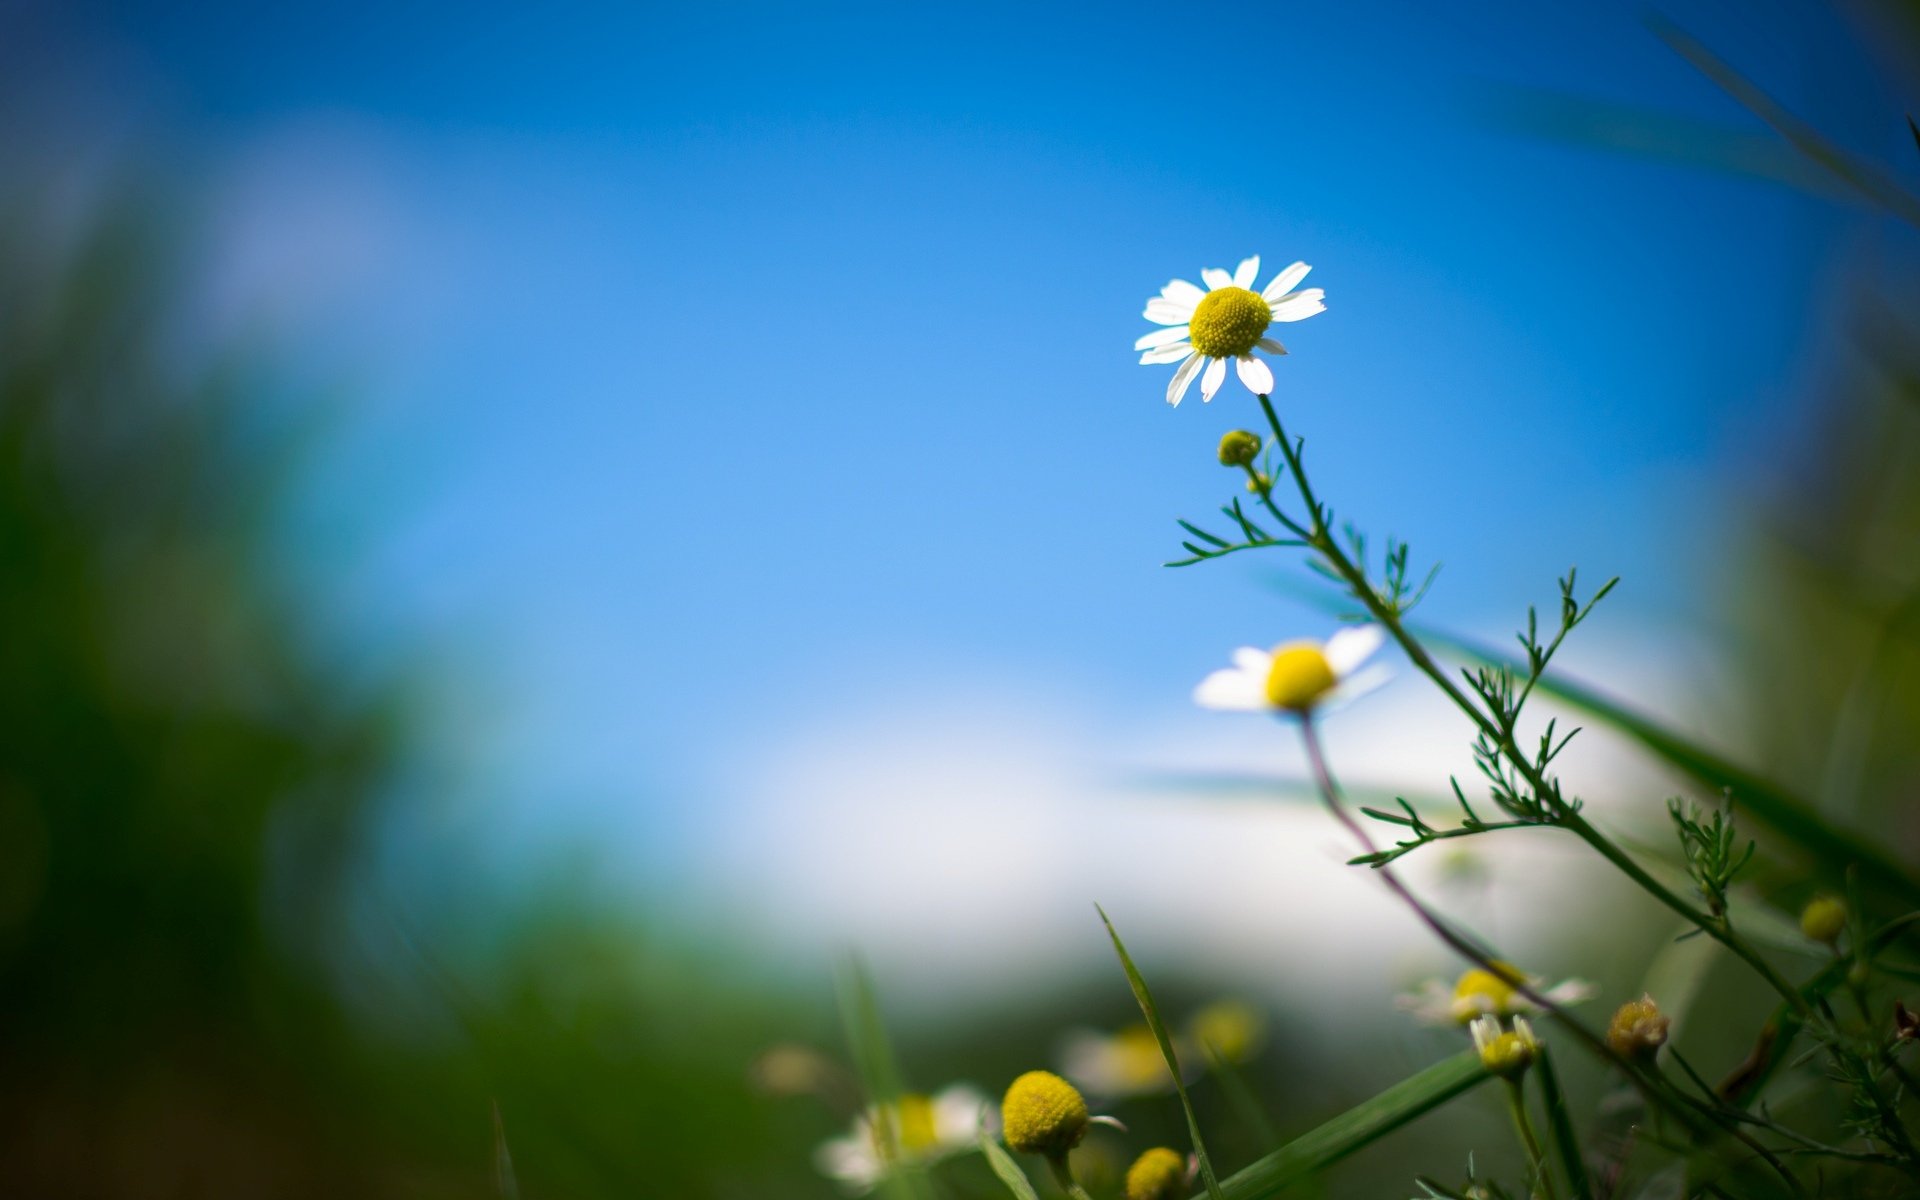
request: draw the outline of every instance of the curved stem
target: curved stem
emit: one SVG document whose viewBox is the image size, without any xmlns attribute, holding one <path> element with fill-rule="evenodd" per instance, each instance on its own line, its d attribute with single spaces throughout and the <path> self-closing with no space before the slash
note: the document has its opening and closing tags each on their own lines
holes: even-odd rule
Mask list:
<svg viewBox="0 0 1920 1200">
<path fill-rule="evenodd" d="M 1048 1156 L 1046 1160 L 1053 1178 L 1062 1191 L 1073 1200 L 1091 1200 L 1088 1194 L 1075 1178 L 1070 1167 L 1067 1154 L 1063 1153 L 1056 1156 Z"/>
</svg>

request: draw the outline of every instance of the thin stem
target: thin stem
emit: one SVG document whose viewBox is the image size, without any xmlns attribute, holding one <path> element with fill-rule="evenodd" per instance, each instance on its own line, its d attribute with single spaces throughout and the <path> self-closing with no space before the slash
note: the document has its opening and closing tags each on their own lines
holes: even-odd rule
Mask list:
<svg viewBox="0 0 1920 1200">
<path fill-rule="evenodd" d="M 1505 1080 L 1509 1111 L 1517 1133 L 1527 1155 L 1537 1182 L 1536 1195 L 1544 1194 L 1547 1200 L 1557 1200 L 1557 1193 L 1543 1148 L 1533 1129 L 1526 1107 L 1523 1084 L 1519 1077 Z"/>
<path fill-rule="evenodd" d="M 1806 1192 L 1774 1153 L 1740 1128 L 1740 1124 L 1676 1091 L 1665 1079 L 1614 1051 L 1609 1044 L 1523 978 L 1514 981 L 1515 991 L 1546 1012 L 1594 1052 L 1618 1066 L 1641 1093 L 1677 1118 L 1697 1140 L 1710 1124 L 1741 1143 L 1766 1162 L 1796 1196 L 1805 1197 Z M 1389 867 L 1374 868 L 1388 886 L 1442 942 L 1483 969 L 1503 978 L 1511 978 L 1514 973 L 1498 964 L 1494 953 L 1475 944 L 1426 907 Z M 1327 764 L 1311 714 L 1302 714 L 1298 722 L 1316 784 L 1326 808 L 1370 854 L 1379 852 L 1365 829 L 1346 810 Z"/>
<path fill-rule="evenodd" d="M 1056 1183 L 1064 1193 L 1074 1200 L 1091 1200 L 1088 1194 L 1075 1178 L 1070 1167 L 1067 1154 L 1063 1153 L 1058 1155 L 1049 1155 L 1046 1159 L 1051 1173 Z"/>
<path fill-rule="evenodd" d="M 1448 696 L 1495 744 L 1520 773 L 1542 802 L 1551 805 L 1557 823 L 1580 837 L 1649 894 L 1721 943 L 1751 967 L 1804 1017 L 1811 1015 L 1798 991 L 1723 922 L 1699 910 L 1660 883 L 1561 799 L 1558 790 L 1517 746 L 1511 728 L 1491 716 L 1463 692 L 1402 623 L 1396 610 L 1381 599 L 1359 566 L 1342 551 L 1326 526 L 1323 509 L 1306 475 L 1296 443 L 1288 436 L 1268 396 L 1257 397 L 1311 520 L 1309 529 L 1284 516 L 1267 493 L 1260 497 L 1270 511 L 1318 552 L 1375 619 L 1395 640 L 1415 666 Z"/>
</svg>

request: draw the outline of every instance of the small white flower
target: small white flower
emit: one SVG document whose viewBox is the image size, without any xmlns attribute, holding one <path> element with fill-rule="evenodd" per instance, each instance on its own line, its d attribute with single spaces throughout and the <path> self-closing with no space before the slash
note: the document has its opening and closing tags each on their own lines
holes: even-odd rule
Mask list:
<svg viewBox="0 0 1920 1200">
<path fill-rule="evenodd" d="M 1540 1044 L 1524 1017 L 1513 1017 L 1510 1030 L 1505 1028 L 1497 1017 L 1483 1016 L 1473 1021 L 1470 1027 L 1472 1041 L 1484 1067 L 1495 1074 L 1510 1079 L 1518 1079 L 1539 1056 Z"/>
<path fill-rule="evenodd" d="M 1379 625 L 1344 628 L 1323 644 L 1308 640 L 1282 644 L 1268 652 L 1245 646 L 1233 652 L 1234 667 L 1213 672 L 1196 687 L 1193 698 L 1200 706 L 1223 711 L 1283 711 L 1303 714 L 1326 704 L 1343 704 L 1381 685 L 1390 673 L 1382 664 L 1360 671 L 1361 665 L 1378 649 L 1385 637 Z"/>
<path fill-rule="evenodd" d="M 1157 1040 L 1146 1024 L 1135 1024 L 1110 1035 L 1087 1029 L 1072 1030 L 1061 1041 L 1059 1051 L 1062 1074 L 1094 1098 L 1106 1100 L 1171 1091 L 1173 1082 Z M 1176 1057 L 1188 1065 L 1197 1057 L 1180 1040 L 1175 1040 Z"/>
<path fill-rule="evenodd" d="M 955 1084 L 934 1095 L 907 1094 L 895 1104 L 875 1105 L 856 1117 L 848 1135 L 823 1143 L 814 1154 L 818 1169 L 854 1195 L 870 1191 L 898 1164 L 925 1165 L 973 1148 L 983 1124 L 990 1134 L 997 1134 L 997 1115 L 987 1097 L 969 1084 Z"/>
<path fill-rule="evenodd" d="M 1251 290 L 1259 271 L 1259 257 L 1245 258 L 1231 275 L 1217 267 L 1202 271 L 1207 290 L 1185 280 L 1173 280 L 1147 302 L 1142 316 L 1166 327 L 1139 338 L 1134 346 L 1142 364 L 1179 363 L 1167 391 L 1167 401 L 1177 407 L 1197 374 L 1201 376 L 1202 402 L 1210 401 L 1224 382 L 1227 360 L 1234 359 L 1239 378 L 1254 394 L 1270 395 L 1274 383 L 1269 366 L 1251 355 L 1256 348 L 1276 357 L 1288 353 L 1279 342 L 1264 335 L 1270 323 L 1299 321 L 1325 310 L 1323 289 L 1293 290 L 1312 268 L 1298 261 L 1280 272 L 1261 293 Z"/>
<path fill-rule="evenodd" d="M 1400 996 L 1395 1003 L 1422 1023 L 1441 1026 L 1465 1026 L 1484 1016 L 1501 1019 L 1535 1011 L 1539 1007 L 1517 989 L 1514 981 L 1521 980 L 1558 1007 L 1577 1004 L 1596 994 L 1593 984 L 1579 979 L 1568 979 L 1547 988 L 1543 979 L 1524 975 L 1509 963 L 1497 963 L 1499 974 L 1477 967 L 1467 970 L 1451 985 L 1441 978 L 1426 979 L 1416 992 Z"/>
</svg>

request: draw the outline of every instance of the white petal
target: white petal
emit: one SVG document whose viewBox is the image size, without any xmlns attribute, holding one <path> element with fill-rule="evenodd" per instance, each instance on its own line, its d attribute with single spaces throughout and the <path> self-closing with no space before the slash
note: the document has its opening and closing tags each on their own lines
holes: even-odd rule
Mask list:
<svg viewBox="0 0 1920 1200">
<path fill-rule="evenodd" d="M 1262 337 L 1256 342 L 1257 348 L 1269 354 L 1279 356 L 1289 353 L 1282 344 L 1272 338 Z"/>
<path fill-rule="evenodd" d="M 1264 678 L 1242 670 L 1225 669 L 1212 672 L 1194 689 L 1193 698 L 1200 707 L 1223 711 L 1262 711 L 1269 707 L 1265 695 Z"/>
<path fill-rule="evenodd" d="M 1179 367 L 1170 381 L 1167 392 L 1167 402 L 1177 408 L 1186 393 L 1201 364 L 1205 361 L 1204 357 L 1194 351 Z"/>
<path fill-rule="evenodd" d="M 1187 323 L 1192 315 L 1193 309 L 1189 306 L 1155 296 L 1147 302 L 1142 314 L 1146 319 L 1162 325 L 1177 325 Z"/>
<path fill-rule="evenodd" d="M 1244 260 L 1238 264 L 1233 276 L 1233 285 L 1245 289 L 1250 289 L 1255 281 L 1258 273 L 1259 263 L 1259 257 L 1255 255 Z"/>
<path fill-rule="evenodd" d="M 1141 355 L 1139 362 L 1146 365 L 1180 361 L 1193 352 L 1193 347 L 1189 342 L 1182 340 L 1169 345 L 1151 349 Z"/>
<path fill-rule="evenodd" d="M 1557 1005 L 1569 1005 L 1579 1003 L 1592 997 L 1596 992 L 1595 986 L 1587 981 L 1576 979 L 1569 979 L 1552 988 L 1543 990 L 1541 994 Z"/>
<path fill-rule="evenodd" d="M 1211 291 L 1226 287 L 1233 286 L 1233 278 L 1228 272 L 1221 268 L 1208 268 L 1202 271 L 1202 277 Z"/>
<path fill-rule="evenodd" d="M 1331 711 L 1343 708 L 1382 686 L 1392 678 L 1392 669 L 1385 664 L 1377 664 L 1366 668 L 1345 679 L 1321 701 L 1319 706 L 1322 710 Z"/>
<path fill-rule="evenodd" d="M 1295 262 L 1280 272 L 1261 294 L 1271 303 L 1284 296 L 1291 291 L 1304 279 L 1311 269 L 1305 262 Z"/>
<path fill-rule="evenodd" d="M 1187 280 L 1177 279 L 1171 281 L 1161 289 L 1161 296 L 1170 301 L 1190 307 L 1197 305 L 1204 297 L 1205 291 Z"/>
<path fill-rule="evenodd" d="M 1301 320 L 1326 310 L 1323 289 L 1313 288 L 1290 294 L 1270 303 L 1274 321 L 1289 322 Z"/>
<path fill-rule="evenodd" d="M 1242 383 L 1257 395 L 1270 395 L 1273 388 L 1273 378 L 1270 370 L 1265 363 L 1249 355 L 1238 358 L 1236 362 L 1237 373 Z"/>
<path fill-rule="evenodd" d="M 988 1114 L 993 1108 L 986 1096 L 970 1085 L 958 1083 L 943 1090 L 932 1098 L 932 1111 L 936 1141 L 943 1145 L 972 1143 Z"/>
<path fill-rule="evenodd" d="M 1323 653 L 1336 676 L 1343 678 L 1352 672 L 1384 643 L 1385 632 L 1377 623 L 1345 627 L 1336 633 L 1324 644 Z"/>
<path fill-rule="evenodd" d="M 1183 325 L 1153 331 L 1137 339 L 1133 349 L 1139 352 L 1186 339 L 1190 335 L 1187 326 Z"/>
<path fill-rule="evenodd" d="M 1202 403 L 1209 402 L 1218 391 L 1224 380 L 1226 369 L 1226 358 L 1210 358 L 1201 382 Z"/>
<path fill-rule="evenodd" d="M 1272 664 L 1272 655 L 1267 651 L 1251 647 L 1242 647 L 1235 650 L 1232 656 L 1232 660 L 1236 668 L 1254 675 L 1263 682 L 1270 672 Z"/>
</svg>

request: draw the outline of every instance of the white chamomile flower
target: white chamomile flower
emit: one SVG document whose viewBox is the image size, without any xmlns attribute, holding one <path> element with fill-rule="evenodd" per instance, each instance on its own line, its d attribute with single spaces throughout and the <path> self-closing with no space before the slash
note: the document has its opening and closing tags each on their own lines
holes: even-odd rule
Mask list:
<svg viewBox="0 0 1920 1200">
<path fill-rule="evenodd" d="M 1252 291 L 1259 269 L 1259 256 L 1244 259 L 1231 275 L 1217 267 L 1202 271 L 1207 290 L 1185 280 L 1173 280 L 1147 302 L 1142 316 L 1167 328 L 1142 336 L 1135 344 L 1142 364 L 1179 363 L 1167 391 L 1167 402 L 1177 407 L 1197 374 L 1201 377 L 1202 402 L 1211 400 L 1224 382 L 1227 361 L 1233 359 L 1241 382 L 1256 394 L 1270 395 L 1274 382 L 1269 366 L 1252 355 L 1255 348 L 1275 356 L 1288 353 L 1279 342 L 1264 335 L 1271 323 L 1299 321 L 1325 310 L 1323 289 L 1294 290 L 1312 268 L 1297 261 L 1276 275 L 1262 292 Z"/>
<path fill-rule="evenodd" d="M 995 1132 L 996 1115 L 987 1096 L 968 1084 L 955 1084 L 934 1095 L 904 1094 L 896 1103 L 873 1106 L 855 1118 L 850 1133 L 823 1143 L 814 1154 L 819 1171 L 841 1184 L 851 1195 L 871 1191 L 895 1166 L 928 1164 L 973 1148 L 984 1121 L 989 1132 Z"/>
<path fill-rule="evenodd" d="M 1510 963 L 1496 962 L 1497 972 L 1478 967 L 1467 970 L 1451 985 L 1439 977 L 1424 981 L 1418 991 L 1398 997 L 1397 1005 L 1425 1024 L 1467 1026 L 1482 1016 L 1502 1019 L 1534 1011 L 1539 1007 L 1517 989 L 1521 981 L 1557 1006 L 1573 1005 L 1589 998 L 1596 992 L 1591 982 L 1571 978 L 1547 988 L 1543 979 L 1525 975 Z"/>
<path fill-rule="evenodd" d="M 1245 646 L 1233 652 L 1234 667 L 1213 672 L 1196 687 L 1193 699 L 1203 707 L 1224 711 L 1287 712 L 1304 715 L 1326 704 L 1343 704 L 1383 684 L 1389 673 L 1382 664 L 1360 671 L 1361 665 L 1379 648 L 1385 635 L 1378 625 L 1343 628 L 1324 643 L 1307 640 L 1285 643 L 1268 652 Z"/>
</svg>

